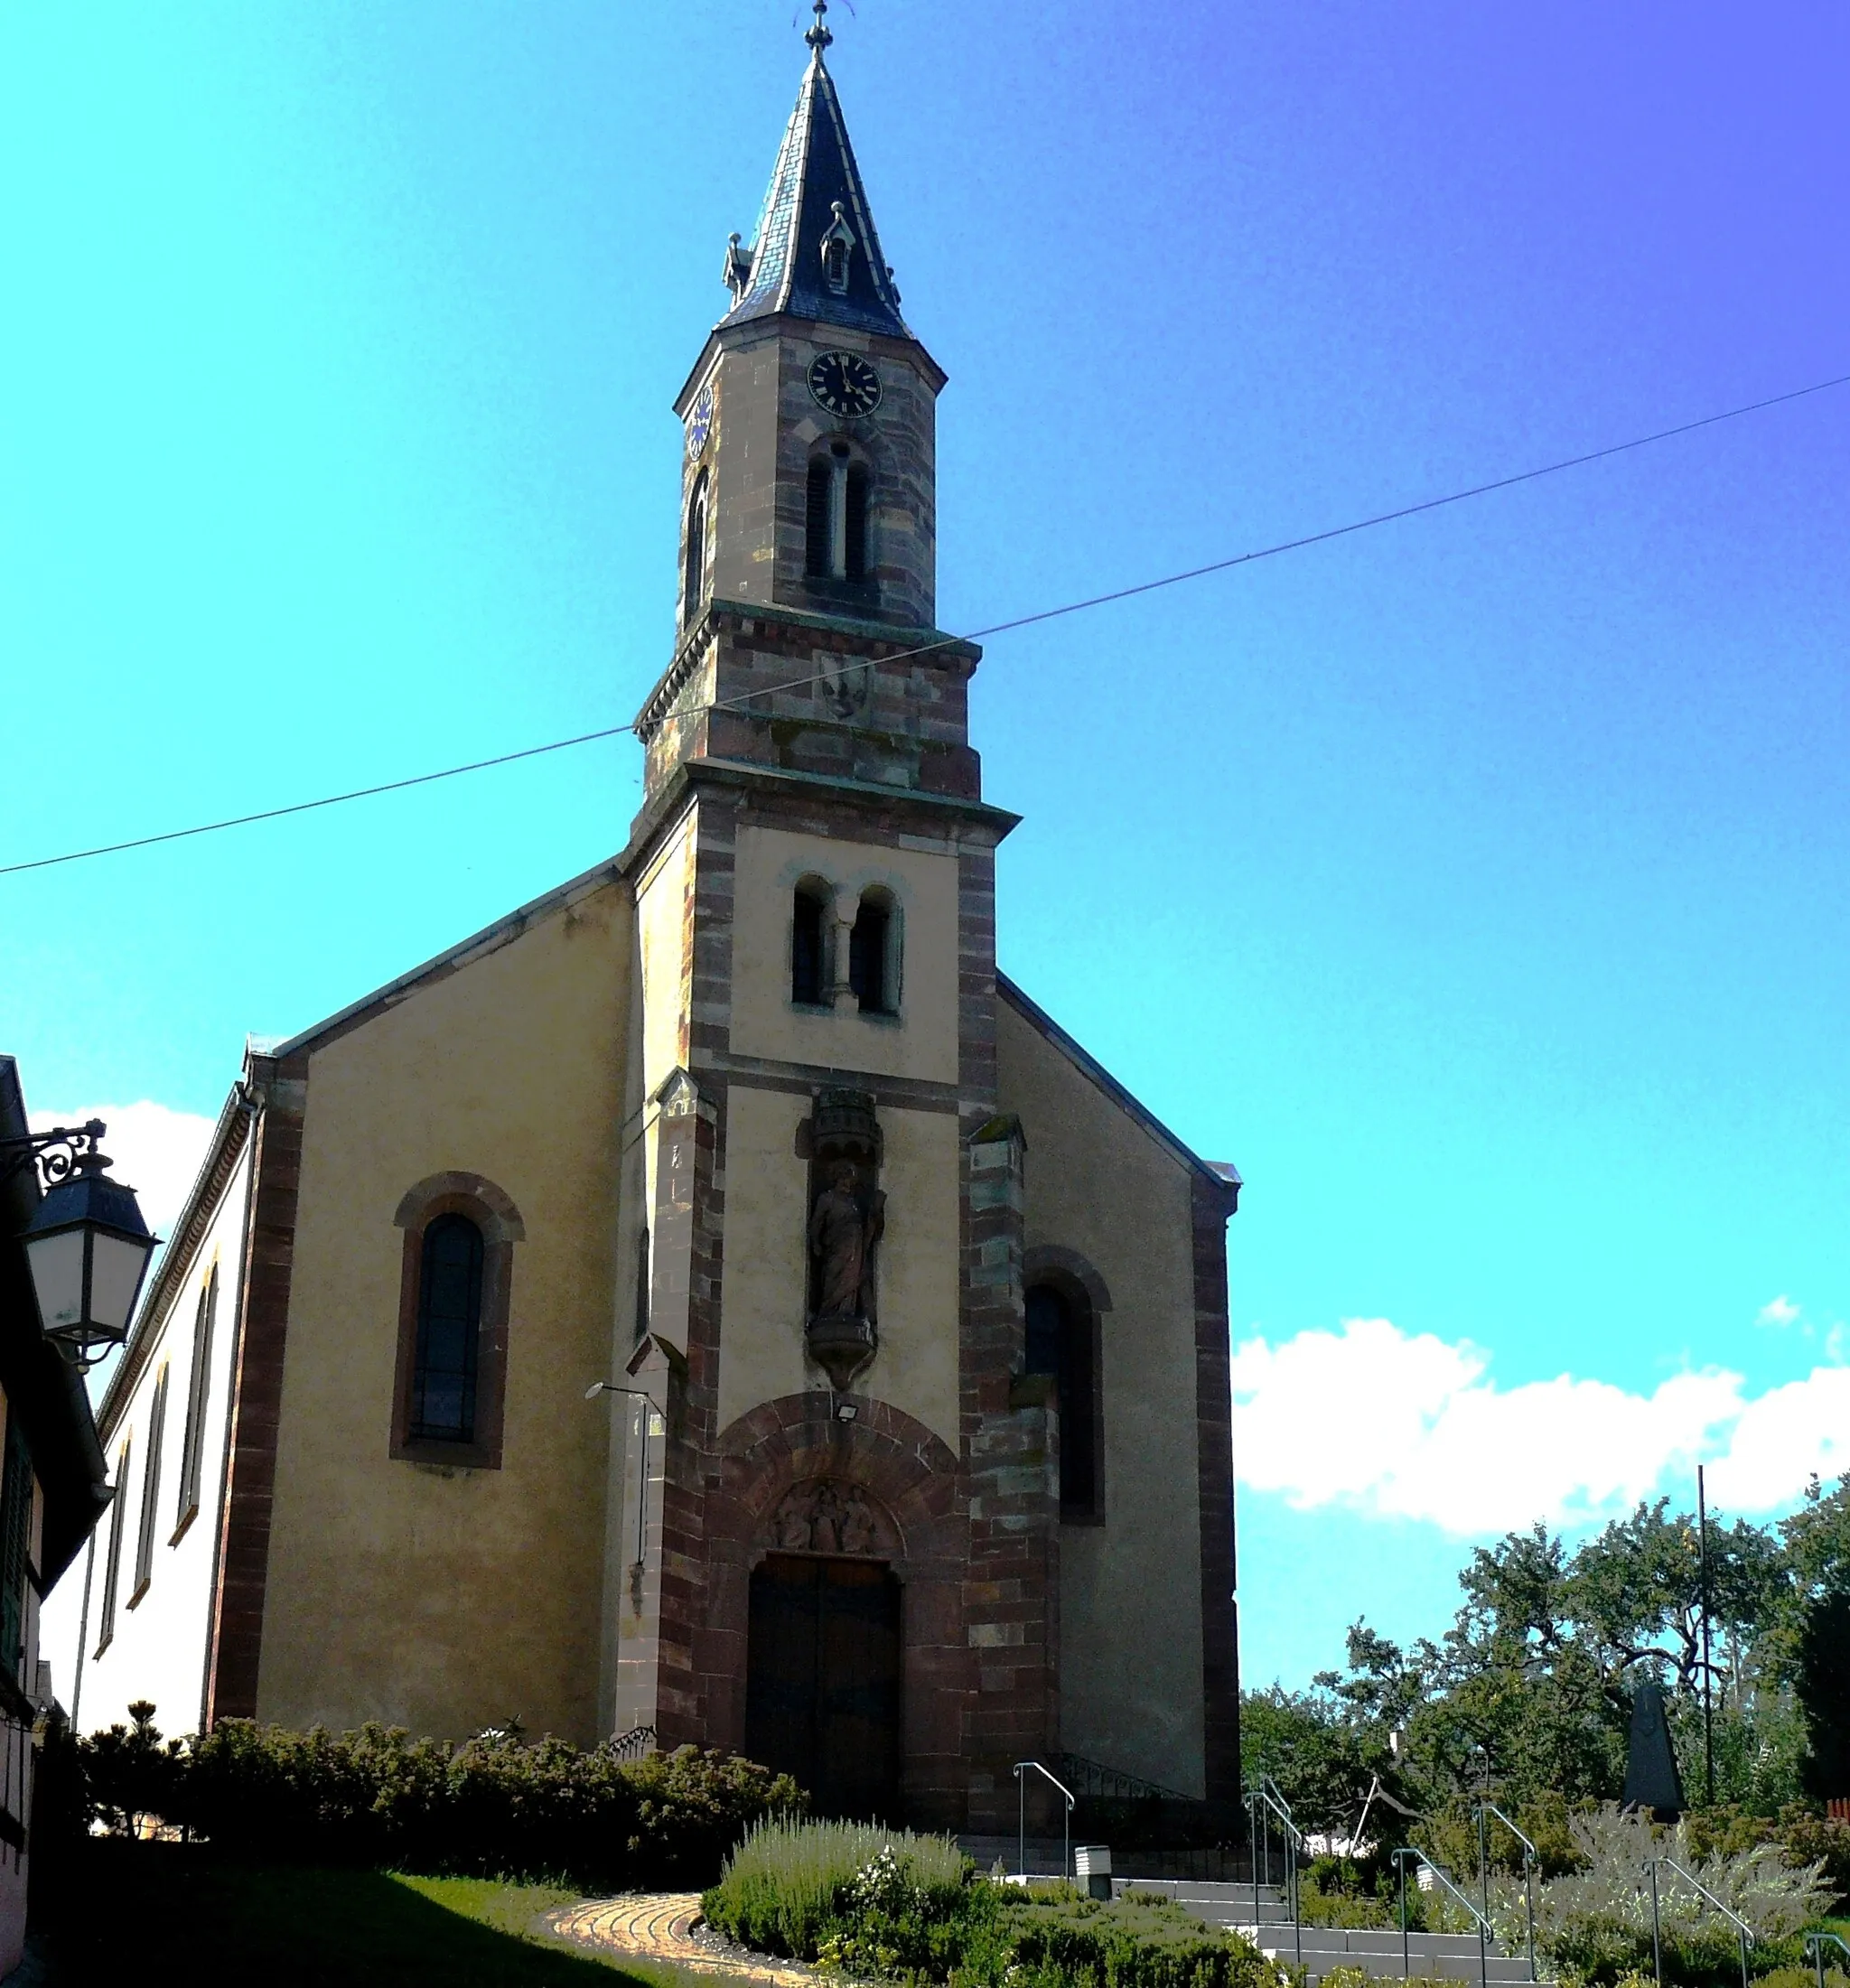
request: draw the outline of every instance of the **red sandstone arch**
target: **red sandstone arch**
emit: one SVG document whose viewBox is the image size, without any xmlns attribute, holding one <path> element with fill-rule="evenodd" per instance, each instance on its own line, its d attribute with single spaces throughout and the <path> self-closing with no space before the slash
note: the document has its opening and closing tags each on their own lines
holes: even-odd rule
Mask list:
<svg viewBox="0 0 1850 1988">
<path fill-rule="evenodd" d="M 961 1587 L 967 1561 L 967 1525 L 955 1455 L 939 1436 L 889 1403 L 817 1390 L 761 1404 L 723 1430 L 709 1462 L 705 1504 L 709 1607 L 706 1632 L 696 1640 L 696 1663 L 709 1705 L 708 1745 L 743 1745 L 751 1568 L 772 1545 L 771 1519 L 791 1488 L 811 1479 L 863 1488 L 883 1509 L 897 1535 L 892 1563 L 904 1587 L 902 1631 L 904 1676 L 903 1789 L 908 1814 L 921 1822 L 961 1820 L 964 1705 L 974 1681 L 964 1627 Z M 856 1411 L 853 1421 L 842 1421 L 836 1410 L 846 1404 Z"/>
</svg>

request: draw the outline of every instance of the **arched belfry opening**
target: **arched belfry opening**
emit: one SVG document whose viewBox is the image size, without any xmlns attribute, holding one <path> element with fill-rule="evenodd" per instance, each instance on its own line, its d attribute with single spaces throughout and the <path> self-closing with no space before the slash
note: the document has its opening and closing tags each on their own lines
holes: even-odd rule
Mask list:
<svg viewBox="0 0 1850 1988">
<path fill-rule="evenodd" d="M 896 1527 L 874 1497 L 854 1482 L 820 1479 L 793 1485 L 773 1514 L 768 1528 L 771 1545 L 751 1573 L 745 1748 L 748 1757 L 798 1778 L 823 1816 L 895 1821 L 900 1814 L 902 1717 L 902 1615 Z"/>
</svg>

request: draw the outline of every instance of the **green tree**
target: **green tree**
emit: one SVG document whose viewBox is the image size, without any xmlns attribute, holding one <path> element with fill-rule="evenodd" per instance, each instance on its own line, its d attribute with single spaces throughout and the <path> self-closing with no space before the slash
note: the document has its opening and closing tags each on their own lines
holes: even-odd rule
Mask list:
<svg viewBox="0 0 1850 1988">
<path fill-rule="evenodd" d="M 1801 1772 L 1807 1791 L 1818 1798 L 1850 1797 L 1850 1591 L 1832 1590 L 1813 1598 L 1806 1606 L 1797 1638 L 1794 1686 L 1807 1727 L 1807 1748 Z"/>
</svg>

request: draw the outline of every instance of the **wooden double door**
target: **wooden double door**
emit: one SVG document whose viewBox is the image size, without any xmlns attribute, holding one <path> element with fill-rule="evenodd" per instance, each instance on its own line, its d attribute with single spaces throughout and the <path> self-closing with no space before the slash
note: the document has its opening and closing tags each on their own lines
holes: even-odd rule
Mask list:
<svg viewBox="0 0 1850 1988">
<path fill-rule="evenodd" d="M 818 1815 L 898 1821 L 902 1742 L 901 1586 L 888 1564 L 872 1560 L 810 1554 L 771 1554 L 752 1574 L 748 1653 L 746 1753 L 751 1759 L 793 1776 L 810 1793 Z"/>
</svg>

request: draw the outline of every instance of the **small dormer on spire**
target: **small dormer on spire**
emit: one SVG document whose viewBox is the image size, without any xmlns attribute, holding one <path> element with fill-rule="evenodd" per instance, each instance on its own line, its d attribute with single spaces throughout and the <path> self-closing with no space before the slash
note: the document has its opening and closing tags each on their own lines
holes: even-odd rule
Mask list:
<svg viewBox="0 0 1850 1988">
<path fill-rule="evenodd" d="M 910 340 L 889 266 L 883 257 L 834 83 L 822 57 L 834 38 L 825 21 L 828 0 L 812 0 L 815 23 L 804 37 L 812 52 L 777 159 L 752 246 L 748 249 L 733 243 L 724 273 L 733 301 L 725 322 L 785 314 Z"/>
<path fill-rule="evenodd" d="M 832 223 L 821 238 L 820 251 L 824 282 L 835 295 L 846 295 L 849 287 L 850 258 L 857 240 L 846 220 L 843 201 L 836 201 L 832 203 Z"/>
</svg>

